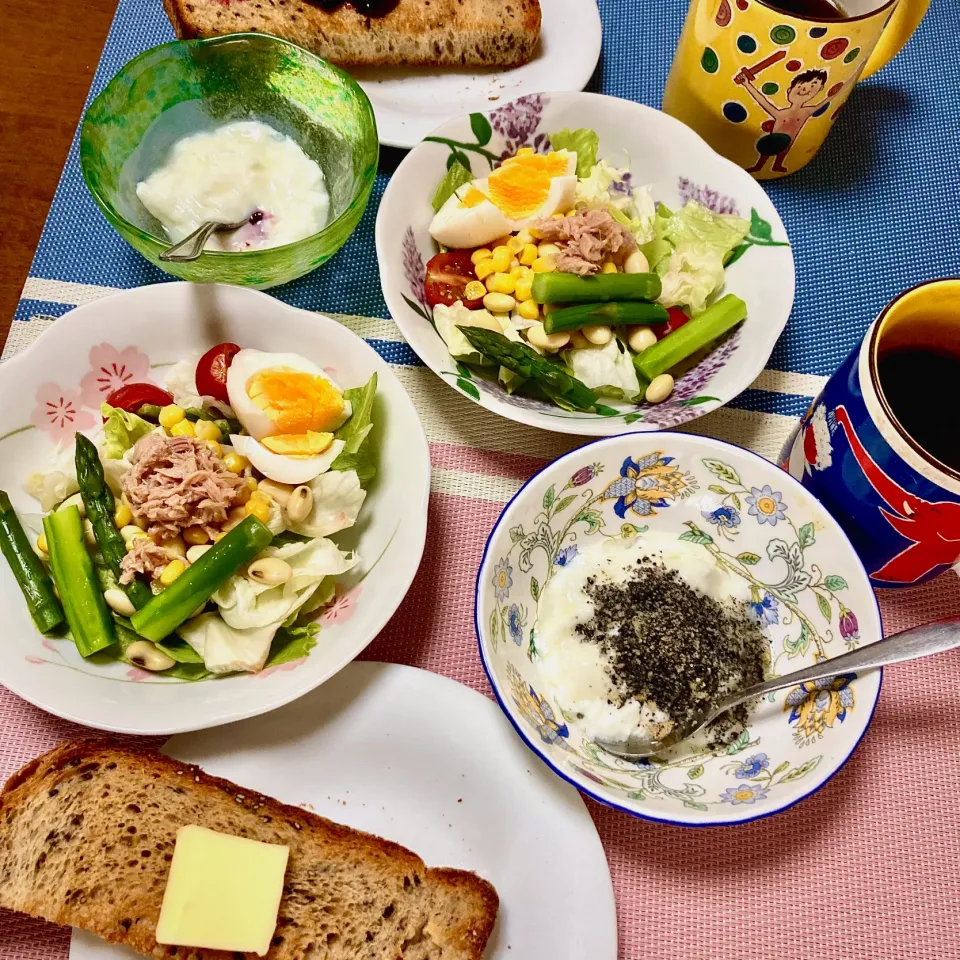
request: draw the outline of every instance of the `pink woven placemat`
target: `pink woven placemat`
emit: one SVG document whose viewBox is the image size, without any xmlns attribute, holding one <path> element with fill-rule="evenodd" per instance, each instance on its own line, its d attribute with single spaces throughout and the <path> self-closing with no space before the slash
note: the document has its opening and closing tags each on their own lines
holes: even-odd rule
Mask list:
<svg viewBox="0 0 960 960">
<path fill-rule="evenodd" d="M 782 814 L 740 827 L 697 830 L 650 824 L 587 801 L 608 857 L 617 898 L 621 960 L 893 960 L 960 957 L 960 761 L 960 654 L 949 655 L 888 670 L 873 725 L 848 764 L 818 793 Z M 509 494 L 550 458 L 580 442 L 534 431 L 520 431 L 460 399 L 424 369 L 403 375 L 431 438 L 433 483 L 427 551 L 410 593 L 386 629 L 364 654 L 364 659 L 404 663 L 441 673 L 492 696 L 478 657 L 472 619 L 474 578 L 485 539 Z M 0 779 L 60 741 L 90 731 L 48 716 L 0 687 Z M 880 598 L 885 625 L 890 632 L 939 617 L 960 614 L 960 581 L 951 573 L 922 588 L 887 592 Z M 0 910 L 0 960 L 63 960 L 68 954 L 69 931 Z M 698 430 L 743 444 L 773 457 L 790 419 L 723 410 L 698 422 Z M 51 321 L 40 318 L 17 325 L 6 354 L 20 348 Z M 544 878 L 543 896 L 564 878 Z M 344 317 L 343 322 L 358 329 L 370 320 Z"/>
</svg>

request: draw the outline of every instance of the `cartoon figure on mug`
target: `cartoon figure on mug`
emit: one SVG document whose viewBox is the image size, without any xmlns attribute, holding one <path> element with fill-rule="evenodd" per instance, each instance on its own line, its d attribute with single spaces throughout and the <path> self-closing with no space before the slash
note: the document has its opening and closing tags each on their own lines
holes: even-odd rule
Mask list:
<svg viewBox="0 0 960 960">
<path fill-rule="evenodd" d="M 824 98 L 818 102 L 814 102 L 827 86 L 828 74 L 825 69 L 810 69 L 798 74 L 792 80 L 786 92 L 787 107 L 780 107 L 754 86 L 755 70 L 745 66 L 735 77 L 735 83 L 742 85 L 755 102 L 772 118 L 762 126 L 768 132 L 757 141 L 758 161 L 746 171 L 752 173 L 761 172 L 770 157 L 776 157 L 771 171 L 783 173 L 788 172 L 784 164 L 785 159 L 804 126 L 811 117 L 824 114 L 829 106 L 831 99 Z M 836 96 L 841 90 L 831 91 Z"/>
</svg>

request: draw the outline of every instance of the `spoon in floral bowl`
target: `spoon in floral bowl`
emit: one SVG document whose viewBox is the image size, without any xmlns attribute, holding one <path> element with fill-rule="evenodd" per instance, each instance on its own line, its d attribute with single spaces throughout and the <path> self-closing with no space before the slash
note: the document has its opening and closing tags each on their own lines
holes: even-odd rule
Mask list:
<svg viewBox="0 0 960 960">
<path fill-rule="evenodd" d="M 625 741 L 595 741 L 601 748 L 613 755 L 629 761 L 637 761 L 654 755 L 687 739 L 727 711 L 743 703 L 758 699 L 769 693 L 809 682 L 831 678 L 856 671 L 862 671 L 920 658 L 960 647 L 960 618 L 951 618 L 919 626 L 887 637 L 879 641 L 801 669 L 728 694 L 716 702 L 688 715 L 682 723 L 675 724 L 667 735 L 659 739 L 634 736 Z"/>
</svg>

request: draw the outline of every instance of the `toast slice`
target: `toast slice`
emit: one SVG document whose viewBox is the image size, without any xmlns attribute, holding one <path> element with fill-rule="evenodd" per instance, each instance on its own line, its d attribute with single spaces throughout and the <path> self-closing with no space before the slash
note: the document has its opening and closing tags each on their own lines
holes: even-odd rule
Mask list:
<svg viewBox="0 0 960 960">
<path fill-rule="evenodd" d="M 259 32 L 273 35 L 299 45 L 325 59 L 344 66 L 515 67 L 532 60 L 542 24 L 539 0 L 401 0 L 383 16 L 369 17 L 347 2 L 329 11 L 309 0 L 249 0 L 229 2 L 222 0 L 163 0 L 164 8 L 179 39 L 204 38 L 242 32 Z"/>
<path fill-rule="evenodd" d="M 100 741 L 80 740 L 64 744 L 25 766 L 10 779 L 0 797 L 0 905 L 57 923 L 74 925 L 150 957 L 184 960 L 238 960 L 256 955 L 158 945 L 154 937 L 178 827 L 191 824 L 291 848 L 275 937 L 266 957 L 280 960 L 480 960 L 495 921 L 499 902 L 493 886 L 475 875 L 458 869 L 427 869 L 421 859 L 403 847 L 258 794 L 157 753 Z"/>
</svg>

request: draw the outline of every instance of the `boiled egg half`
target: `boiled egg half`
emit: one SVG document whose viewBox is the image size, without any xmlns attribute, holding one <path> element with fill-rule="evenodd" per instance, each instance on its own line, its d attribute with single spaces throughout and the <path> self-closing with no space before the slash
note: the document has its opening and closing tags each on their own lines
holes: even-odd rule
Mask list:
<svg viewBox="0 0 960 960">
<path fill-rule="evenodd" d="M 523 229 L 539 219 L 569 209 L 575 202 L 577 182 L 576 171 L 577 155 L 565 149 L 544 155 L 531 153 L 507 159 L 486 178 L 475 180 L 461 187 L 448 199 L 435 216 L 430 227 L 430 234 L 439 243 L 449 248 L 458 249 L 480 247 L 508 234 Z"/>
<path fill-rule="evenodd" d="M 236 452 L 247 458 L 258 471 L 271 480 L 295 485 L 305 483 L 328 469 L 345 446 L 332 433 L 352 415 L 351 405 L 338 385 L 316 364 L 297 354 L 273 353 L 245 349 L 235 354 L 227 375 L 227 393 L 238 420 L 250 436 L 234 435 L 229 438 Z"/>
</svg>

